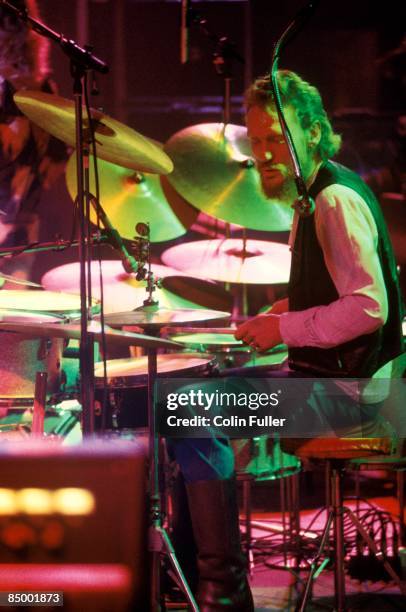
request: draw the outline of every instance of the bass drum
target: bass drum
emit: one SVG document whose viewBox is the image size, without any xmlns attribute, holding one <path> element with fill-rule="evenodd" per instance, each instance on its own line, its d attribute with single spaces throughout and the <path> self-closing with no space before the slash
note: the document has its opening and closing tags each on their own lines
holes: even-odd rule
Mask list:
<svg viewBox="0 0 406 612">
<path fill-rule="evenodd" d="M 95 407 L 96 425 L 98 429 L 128 429 L 146 427 L 148 423 L 147 403 L 148 358 L 145 356 L 137 358 L 130 358 L 106 360 L 107 375 L 104 379 L 104 363 L 100 362 L 95 364 L 95 378 L 96 396 Z M 157 355 L 157 370 L 158 376 L 183 378 L 192 377 L 199 378 L 209 376 L 217 371 L 217 363 L 215 358 L 211 355 L 192 353 L 173 353 Z M 106 407 L 104 417 L 102 413 L 103 403 Z"/>
</svg>

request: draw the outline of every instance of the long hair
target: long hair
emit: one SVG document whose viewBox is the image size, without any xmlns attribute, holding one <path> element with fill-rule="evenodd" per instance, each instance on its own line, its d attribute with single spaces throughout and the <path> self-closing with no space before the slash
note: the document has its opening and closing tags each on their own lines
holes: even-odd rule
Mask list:
<svg viewBox="0 0 406 612">
<path fill-rule="evenodd" d="M 321 138 L 317 148 L 317 152 L 323 161 L 333 156 L 339 151 L 341 144 L 341 136 L 335 133 L 325 110 L 319 91 L 292 71 L 284 70 L 278 70 L 277 79 L 280 91 L 282 106 L 290 105 L 294 108 L 299 119 L 302 129 L 309 129 L 315 121 L 319 121 L 321 128 Z M 275 106 L 271 89 L 269 75 L 257 79 L 247 90 L 245 94 L 245 105 L 247 111 L 252 106 L 258 106 L 265 109 L 269 106 Z"/>
<path fill-rule="evenodd" d="M 37 82 L 41 82 L 50 74 L 49 51 L 49 41 L 32 30 L 27 25 L 2 7 L 0 15 L 0 35 L 2 39 L 0 45 L 0 75 L 12 73 L 19 76 L 32 76 Z M 40 14 L 36 0 L 14 0 L 14 5 L 21 10 L 27 9 L 29 15 L 36 19 L 40 20 Z"/>
</svg>

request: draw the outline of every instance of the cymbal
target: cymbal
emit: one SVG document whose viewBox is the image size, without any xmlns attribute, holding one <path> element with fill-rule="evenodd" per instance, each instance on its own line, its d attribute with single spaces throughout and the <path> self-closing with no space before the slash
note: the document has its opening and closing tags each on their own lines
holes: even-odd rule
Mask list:
<svg viewBox="0 0 406 612">
<path fill-rule="evenodd" d="M 168 156 L 155 141 L 143 136 L 134 130 L 95 109 L 91 109 L 91 114 L 94 126 L 97 145 L 97 154 L 102 159 L 134 170 L 159 174 L 169 174 L 173 168 L 173 164 Z M 14 95 L 14 100 L 18 107 L 28 118 L 47 132 L 71 146 L 76 146 L 75 113 L 75 106 L 73 101 L 55 95 L 32 90 L 21 90 Z M 85 141 L 89 141 L 89 121 L 85 117 L 83 121 Z M 84 117 L 86 112 L 84 108 Z"/>
<path fill-rule="evenodd" d="M 52 337 L 80 340 L 81 336 L 81 328 L 80 324 L 33 323 L 2 321 L 0 316 L 0 331 L 9 331 L 41 337 L 49 338 Z M 137 346 L 145 348 L 179 349 L 183 346 L 176 342 L 171 341 L 142 334 L 123 331 L 118 331 L 105 324 L 105 335 L 107 343 L 117 346 Z M 94 337 L 95 341 L 100 342 L 102 338 L 102 332 L 100 322 L 94 320 L 89 323 L 88 330 Z"/>
<path fill-rule="evenodd" d="M 152 271 L 157 278 L 163 278 L 163 287 L 155 289 L 153 295 L 159 302 L 160 306 L 171 309 L 184 308 L 212 308 L 218 310 L 231 308 L 230 296 L 226 291 L 211 282 L 198 279 L 191 279 L 187 275 L 172 268 L 157 264 L 152 264 Z M 104 308 L 105 313 L 122 312 L 124 308 L 129 311 L 143 305 L 143 301 L 147 298 L 146 281 L 137 281 L 134 275 L 126 273 L 123 268 L 121 261 L 113 260 L 105 260 L 101 262 L 103 278 Z M 46 272 L 41 280 L 42 286 L 46 289 L 54 291 L 61 291 L 71 294 L 80 295 L 79 278 L 79 263 L 75 262 L 57 267 Z M 100 299 L 99 264 L 96 260 L 91 263 L 92 287 L 92 296 Z"/>
<path fill-rule="evenodd" d="M 151 242 L 159 242 L 173 239 L 183 235 L 194 222 L 199 212 L 186 202 L 178 199 L 175 205 L 171 207 L 167 201 L 159 177 L 153 174 L 136 171 L 102 160 L 98 160 L 98 164 L 100 191 L 100 202 L 112 224 L 124 238 L 132 239 L 136 233 L 135 228 L 139 222 L 150 223 Z M 73 201 L 77 196 L 76 163 L 76 153 L 69 158 L 66 169 L 66 184 Z M 94 165 L 91 155 L 89 159 L 90 189 L 91 193 L 95 196 Z M 92 206 L 90 218 L 93 223 L 97 222 L 96 214 Z"/>
<path fill-rule="evenodd" d="M 291 254 L 288 245 L 280 243 L 248 239 L 245 244 L 245 252 L 243 248 L 243 239 L 228 239 L 206 240 L 180 244 L 170 248 L 163 252 L 161 256 L 164 263 L 177 268 L 191 276 L 196 275 L 204 270 L 204 274 L 211 279 L 224 282 L 251 284 L 278 284 L 287 283 L 289 279 Z"/>
<path fill-rule="evenodd" d="M 147 308 L 126 312 L 116 313 L 105 316 L 106 323 L 112 327 L 132 326 L 149 327 L 157 329 L 168 326 L 208 321 L 226 319 L 230 317 L 230 313 L 220 311 L 201 309 L 197 310 L 191 309 L 168 309 L 159 307 L 159 309 Z"/>
<path fill-rule="evenodd" d="M 168 179 L 172 186 L 192 205 L 218 219 L 255 230 L 282 231 L 290 229 L 293 216 L 293 211 L 288 203 L 267 199 L 261 191 L 260 179 L 253 163 L 246 127 L 229 124 L 224 128 L 224 124 L 207 123 L 190 126 L 176 133 L 169 139 L 164 148 L 174 163 L 174 170 Z"/>
</svg>

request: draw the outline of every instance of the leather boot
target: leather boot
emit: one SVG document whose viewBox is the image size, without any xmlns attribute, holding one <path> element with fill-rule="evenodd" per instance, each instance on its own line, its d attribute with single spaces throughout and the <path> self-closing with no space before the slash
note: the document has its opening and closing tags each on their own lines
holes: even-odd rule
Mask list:
<svg viewBox="0 0 406 612">
<path fill-rule="evenodd" d="M 246 560 L 241 549 L 238 510 L 235 479 L 215 480 L 195 482 L 187 485 L 189 505 L 195 539 L 198 551 L 198 559 L 199 581 L 197 595 L 197 602 L 199 606 L 200 612 L 254 612 L 254 605 L 246 574 Z"/>
<path fill-rule="evenodd" d="M 197 550 L 194 538 L 193 529 L 191 520 L 185 483 L 182 475 L 179 471 L 173 478 L 171 485 L 172 514 L 171 519 L 171 539 L 178 560 L 189 586 L 194 594 L 196 594 L 198 581 L 197 556 Z"/>
</svg>

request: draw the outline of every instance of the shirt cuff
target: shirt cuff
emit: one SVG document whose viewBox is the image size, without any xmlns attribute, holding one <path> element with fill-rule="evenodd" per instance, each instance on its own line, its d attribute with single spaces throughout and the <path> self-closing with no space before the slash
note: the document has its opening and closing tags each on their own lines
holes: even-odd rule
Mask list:
<svg viewBox="0 0 406 612">
<path fill-rule="evenodd" d="M 280 333 L 284 344 L 285 344 L 289 347 L 299 347 L 312 345 L 315 339 L 312 327 L 312 320 L 315 311 L 319 307 L 315 307 L 300 311 L 292 311 L 281 314 L 279 323 L 280 327 Z"/>
</svg>

